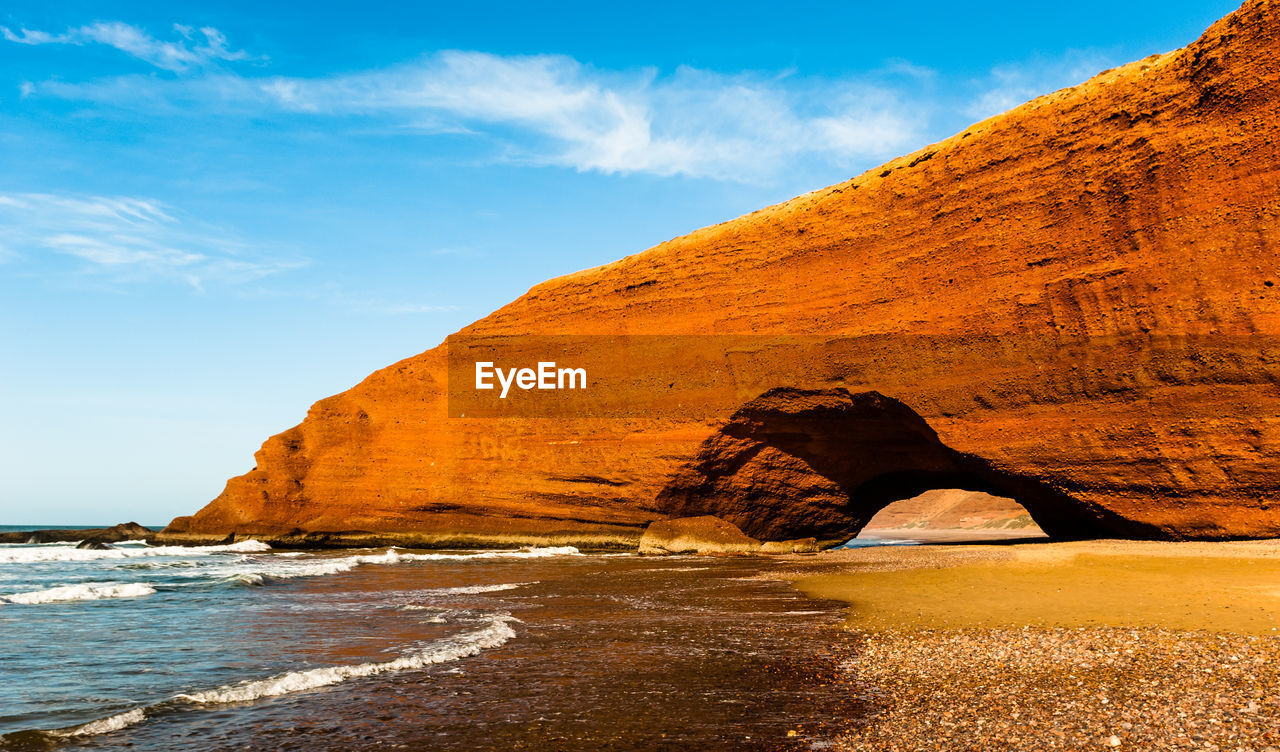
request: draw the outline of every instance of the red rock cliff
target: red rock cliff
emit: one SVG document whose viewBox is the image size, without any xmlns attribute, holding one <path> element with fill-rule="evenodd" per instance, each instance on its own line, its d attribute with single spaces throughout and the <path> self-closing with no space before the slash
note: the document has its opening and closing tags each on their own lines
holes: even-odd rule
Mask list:
<svg viewBox="0 0 1280 752">
<path fill-rule="evenodd" d="M 1175 537 L 1280 536 L 1280 368 L 1268 343 L 1280 330 L 1280 10 L 1269 0 L 1251 0 L 1188 47 L 1100 74 L 1084 84 L 1048 95 L 849 181 L 677 239 L 611 264 L 549 281 L 464 331 L 471 334 L 594 333 L 780 333 L 882 337 L 884 345 L 804 384 L 832 409 L 873 390 L 906 410 L 899 430 L 932 435 L 927 456 L 946 465 L 947 483 L 1019 496 L 1050 533 Z M 252 471 L 229 481 L 224 492 L 196 515 L 175 519 L 164 534 L 174 540 L 249 534 L 367 531 L 427 545 L 550 541 L 634 545 L 645 523 L 672 514 L 721 513 L 752 533 L 788 537 L 851 533 L 886 502 L 885 477 L 857 475 L 877 463 L 830 454 L 874 450 L 867 442 L 834 443 L 814 434 L 773 442 L 768 425 L 752 424 L 761 459 L 730 468 L 717 461 L 733 423 L 647 417 L 604 419 L 449 419 L 444 394 L 447 354 L 442 346 L 378 371 L 349 391 L 316 403 L 303 423 L 265 441 Z M 997 351 L 995 359 L 934 358 L 909 343 L 912 334 L 945 336 Z M 739 423 L 807 410 L 787 402 L 735 418 Z M 903 454 L 892 478 L 919 469 Z M 805 528 L 812 511 L 821 508 L 817 532 Z"/>
</svg>

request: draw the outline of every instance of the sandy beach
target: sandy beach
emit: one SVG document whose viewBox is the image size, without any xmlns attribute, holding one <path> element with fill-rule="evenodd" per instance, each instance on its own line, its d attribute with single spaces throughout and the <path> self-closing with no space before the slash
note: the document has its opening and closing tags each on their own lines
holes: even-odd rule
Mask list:
<svg viewBox="0 0 1280 752">
<path fill-rule="evenodd" d="M 840 742 L 849 750 L 1090 749 L 1168 749 L 1275 750 L 1280 743 L 1280 632 L 1280 542 L 1164 543 L 1113 541 L 960 544 L 954 535 L 940 534 L 949 544 L 859 549 L 795 558 L 783 574 L 807 595 L 850 603 L 844 626 L 856 644 L 841 680 L 870 702 L 870 715 Z"/>
</svg>

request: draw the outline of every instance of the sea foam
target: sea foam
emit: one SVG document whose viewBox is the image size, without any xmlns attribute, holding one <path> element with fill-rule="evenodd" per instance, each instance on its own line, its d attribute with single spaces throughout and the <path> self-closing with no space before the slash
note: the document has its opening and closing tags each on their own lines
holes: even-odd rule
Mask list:
<svg viewBox="0 0 1280 752">
<path fill-rule="evenodd" d="M 53 736 L 64 737 L 71 737 L 92 736 L 117 731 L 145 720 L 145 712 L 143 708 L 136 708 L 126 712 L 94 721 L 75 727 L 47 732 Z"/>
<path fill-rule="evenodd" d="M 441 639 L 390 661 L 318 668 L 286 673 L 259 680 L 250 680 L 209 690 L 175 695 L 166 700 L 73 727 L 39 732 L 54 737 L 85 737 L 114 732 L 144 721 L 148 717 L 192 705 L 203 707 L 241 703 L 334 685 L 350 679 L 423 668 L 427 666 L 459 660 L 502 645 L 517 635 L 509 624 L 520 621 L 509 614 L 501 613 L 489 616 L 485 625 L 478 629 Z"/>
<path fill-rule="evenodd" d="M 551 547 L 514 550 L 488 551 L 464 554 L 406 553 L 393 547 L 380 554 L 370 554 L 297 560 L 293 559 L 276 561 L 266 558 L 257 559 L 259 566 L 252 571 L 231 573 L 226 580 L 249 585 L 262 585 L 272 580 L 276 580 L 325 575 L 348 571 L 362 565 L 393 565 L 410 562 L 446 560 L 450 561 L 483 560 L 498 558 L 536 558 L 556 556 L 577 556 L 581 553 L 575 547 Z M 452 592 L 489 592 L 484 590 L 452 589 Z M 521 585 L 502 586 L 496 589 L 507 589 Z M 489 588 L 493 586 L 469 586 Z"/>
<path fill-rule="evenodd" d="M 155 588 L 143 583 L 128 583 L 124 584 L 93 585 L 83 584 L 57 587 L 5 596 L 0 596 L 0 603 L 33 605 L 38 604 L 138 597 L 152 594 L 156 592 Z"/>
<path fill-rule="evenodd" d="M 453 661 L 475 655 L 484 650 L 501 646 L 517 635 L 509 623 L 518 620 L 508 614 L 497 614 L 489 617 L 489 623 L 482 628 L 437 641 L 426 647 L 403 655 L 391 661 L 319 668 L 292 672 L 263 679 L 243 682 L 206 691 L 176 695 L 173 700 L 200 705 L 213 705 L 245 702 L 328 686 L 354 678 L 392 672 L 419 669 L 429 665 Z"/>
<path fill-rule="evenodd" d="M 0 549 L 0 563 L 30 563 L 64 561 L 86 561 L 164 556 L 193 556 L 218 553 L 258 553 L 272 550 L 269 545 L 256 540 L 248 540 L 232 544 L 188 547 L 176 546 L 112 548 L 101 550 L 75 548 L 75 544 L 68 543 L 55 546 L 23 547 Z"/>
<path fill-rule="evenodd" d="M 510 583 L 486 585 L 477 585 L 443 588 L 418 591 L 419 594 L 428 595 L 458 595 L 481 594 L 511 590 L 538 583 L 534 582 L 522 582 L 520 583 Z"/>
</svg>

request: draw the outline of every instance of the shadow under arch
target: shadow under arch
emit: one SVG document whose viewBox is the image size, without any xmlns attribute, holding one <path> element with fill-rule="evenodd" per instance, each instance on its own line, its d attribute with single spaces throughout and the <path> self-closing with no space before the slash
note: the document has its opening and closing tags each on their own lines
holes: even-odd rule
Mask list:
<svg viewBox="0 0 1280 752">
<path fill-rule="evenodd" d="M 1020 503 L 1045 533 L 1059 539 L 1106 537 L 1154 538 L 1146 527 L 1074 498 L 1042 480 L 1002 470 L 984 459 L 948 448 L 920 415 L 899 401 L 873 391 L 854 393 L 842 388 L 814 390 L 775 387 L 740 407 L 722 428 L 704 442 L 695 458 L 675 473 L 657 497 L 657 510 L 674 517 L 712 514 L 733 523 L 749 535 L 766 541 L 813 537 L 830 542 L 855 536 L 876 513 L 891 503 L 934 489 L 962 489 L 1011 498 Z"/>
</svg>

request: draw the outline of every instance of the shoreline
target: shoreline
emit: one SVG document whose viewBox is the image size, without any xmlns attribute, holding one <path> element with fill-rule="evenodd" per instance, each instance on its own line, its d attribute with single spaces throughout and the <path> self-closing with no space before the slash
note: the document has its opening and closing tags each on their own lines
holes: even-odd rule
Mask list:
<svg viewBox="0 0 1280 752">
<path fill-rule="evenodd" d="M 280 533 L 230 533 L 222 536 L 197 533 L 160 532 L 148 540 L 154 545 L 183 546 L 223 545 L 250 540 L 257 540 L 279 549 L 302 550 L 356 549 L 363 548 L 394 547 L 428 550 L 477 550 L 572 546 L 583 551 L 613 552 L 639 550 L 640 533 L 633 536 L 606 533 L 590 534 L 575 533 L 538 535 L 474 534 L 461 534 L 430 532 L 411 532 L 395 533 L 358 531 Z"/>
<path fill-rule="evenodd" d="M 47 731 L 93 730 L 93 748 L 167 750 L 187 739 L 204 748 L 361 749 L 366 747 L 456 749 L 732 749 L 768 751 L 803 748 L 809 739 L 825 744 L 862 715 L 860 700 L 836 681 L 849 651 L 828 629 L 841 618 L 836 603 L 817 608 L 785 583 L 756 576 L 775 568 L 775 557 L 670 557 L 549 555 L 350 555 L 318 552 L 314 555 L 191 551 L 193 560 L 175 568 L 169 559 L 140 559 L 149 566 L 117 568 L 115 558 L 68 559 L 58 566 L 79 580 L 117 576 L 151 584 L 161 594 L 86 605 L 43 605 L 3 610 L 6 617 L 27 620 L 7 647 L 12 675 L 26 675 L 51 635 L 92 646 L 50 668 L 84 684 L 83 701 L 61 695 L 50 681 L 29 697 L 17 681 L 4 688 L 26 718 L 0 746 L 8 750 L 49 744 Z M 459 636 L 494 620 L 510 620 L 514 638 L 474 654 L 451 658 Z M 92 671 L 121 627 L 130 633 L 117 658 L 168 666 L 155 687 L 152 673 Z M 193 620 L 201 626 L 173 643 L 174 627 Z M 201 712 L 188 698 L 211 698 L 213 715 Z M 220 696 L 242 692 L 243 700 L 222 708 Z M 208 628 L 228 623 L 246 626 L 209 635 Z M 189 558 L 182 551 L 165 551 L 162 556 Z"/>
<path fill-rule="evenodd" d="M 797 744 L 819 729 L 836 737 L 829 749 L 898 751 L 987 749 L 1072 750 L 1100 748 L 1265 750 L 1280 743 L 1280 638 L 1268 625 L 1280 625 L 1280 540 L 1176 543 L 1123 541 L 1019 542 L 1017 537 L 970 531 L 984 540 L 962 542 L 963 530 L 913 531 L 914 536 L 935 538 L 931 543 L 743 557 L 706 557 L 706 562 L 754 569 L 754 574 L 725 581 L 767 580 L 791 585 L 799 597 L 820 601 L 829 618 L 810 641 L 796 643 L 767 670 L 770 681 L 796 681 L 794 692 L 838 692 L 850 705 L 816 703 L 793 710 Z M 652 565 L 635 558 L 611 559 L 617 567 L 632 567 L 627 588 L 646 572 L 705 571 L 694 556 L 654 557 Z M 791 749 L 791 737 L 761 741 L 761 749 Z M 498 578 L 554 582 L 555 577 L 522 575 Z M 781 623 L 760 623 L 759 629 L 787 629 Z M 748 604 L 745 610 L 755 616 L 766 608 Z M 1154 608 L 1162 603 L 1176 605 L 1184 611 Z M 1195 619 L 1180 622 L 1189 606 Z M 553 561 L 536 564 L 560 571 Z M 1124 610 L 1125 602 L 1146 606 Z"/>
</svg>

